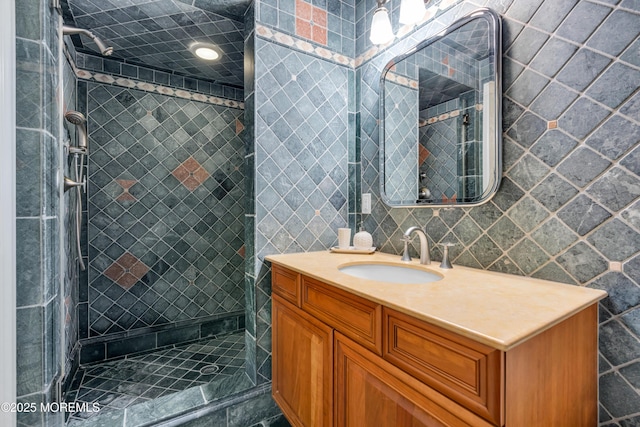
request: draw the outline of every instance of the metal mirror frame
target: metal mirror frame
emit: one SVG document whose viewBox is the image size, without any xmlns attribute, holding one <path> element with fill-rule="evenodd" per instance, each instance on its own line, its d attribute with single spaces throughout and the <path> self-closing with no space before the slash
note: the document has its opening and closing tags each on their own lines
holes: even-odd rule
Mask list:
<svg viewBox="0 0 640 427">
<path fill-rule="evenodd" d="M 379 159 L 380 167 L 379 188 L 381 198 L 386 205 L 395 208 L 410 207 L 426 207 L 431 208 L 460 206 L 465 207 L 477 206 L 487 202 L 493 197 L 499 188 L 502 176 L 502 64 L 501 19 L 497 13 L 487 8 L 480 8 L 466 15 L 435 35 L 421 42 L 403 54 L 396 57 L 389 61 L 383 70 L 380 80 L 379 116 L 380 120 L 379 131 Z M 495 85 L 493 104 L 495 115 L 493 122 L 494 127 L 495 149 L 493 158 L 488 159 L 493 167 L 491 185 L 485 190 L 477 201 L 467 202 L 442 203 L 399 203 L 388 198 L 385 192 L 385 180 L 386 174 L 385 153 L 385 77 L 388 71 L 397 63 L 409 57 L 418 51 L 444 38 L 461 27 L 476 19 L 485 19 L 489 25 L 488 37 L 489 45 L 493 52 L 494 60 L 491 68 L 494 77 Z"/>
</svg>

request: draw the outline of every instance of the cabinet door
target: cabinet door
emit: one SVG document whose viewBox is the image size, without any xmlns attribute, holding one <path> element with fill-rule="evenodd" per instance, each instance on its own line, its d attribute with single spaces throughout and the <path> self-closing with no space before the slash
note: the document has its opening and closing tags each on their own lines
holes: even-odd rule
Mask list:
<svg viewBox="0 0 640 427">
<path fill-rule="evenodd" d="M 334 398 L 336 409 L 335 426 L 356 427 L 368 426 L 385 427 L 411 427 L 474 426 L 491 426 L 487 422 L 394 366 L 378 357 L 344 336 L 335 332 L 335 354 L 336 390 Z"/>
<path fill-rule="evenodd" d="M 272 393 L 274 399 L 291 424 L 298 427 L 307 426 L 332 426 L 333 417 L 333 403 L 332 399 L 333 379 L 333 330 L 284 300 L 277 295 L 273 295 L 272 316 L 273 320 L 272 339 L 272 374 L 273 378 Z"/>
</svg>

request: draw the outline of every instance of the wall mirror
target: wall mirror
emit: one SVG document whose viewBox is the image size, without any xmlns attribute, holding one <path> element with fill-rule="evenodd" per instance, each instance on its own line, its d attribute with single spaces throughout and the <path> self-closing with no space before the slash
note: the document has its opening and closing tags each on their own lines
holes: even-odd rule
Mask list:
<svg viewBox="0 0 640 427">
<path fill-rule="evenodd" d="M 491 10 L 482 8 L 460 19 L 438 34 L 420 43 L 405 54 L 395 58 L 387 64 L 382 73 L 380 88 L 380 186 L 382 201 L 393 207 L 477 205 L 488 201 L 498 189 L 502 173 L 501 74 L 501 24 L 499 16 Z"/>
</svg>

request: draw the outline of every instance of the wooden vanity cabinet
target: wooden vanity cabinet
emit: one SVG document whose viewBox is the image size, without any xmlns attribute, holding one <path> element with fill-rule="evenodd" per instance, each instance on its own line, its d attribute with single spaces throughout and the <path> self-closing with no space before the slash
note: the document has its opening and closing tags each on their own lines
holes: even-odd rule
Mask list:
<svg viewBox="0 0 640 427">
<path fill-rule="evenodd" d="M 324 283 L 278 266 L 273 271 L 273 397 L 293 426 L 378 426 L 382 427 L 423 426 L 591 427 L 597 424 L 597 307 L 596 303 L 506 351 L 501 351 Z"/>
</svg>

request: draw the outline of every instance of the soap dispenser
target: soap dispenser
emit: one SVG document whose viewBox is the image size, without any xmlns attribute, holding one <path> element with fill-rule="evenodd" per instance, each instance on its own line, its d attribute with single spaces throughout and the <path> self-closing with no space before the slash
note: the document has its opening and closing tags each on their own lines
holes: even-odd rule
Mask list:
<svg viewBox="0 0 640 427">
<path fill-rule="evenodd" d="M 355 234 L 353 238 L 353 244 L 356 250 L 367 250 L 372 248 L 373 244 L 373 240 L 371 234 L 364 230 L 364 228 L 361 224 L 360 231 Z"/>
</svg>

